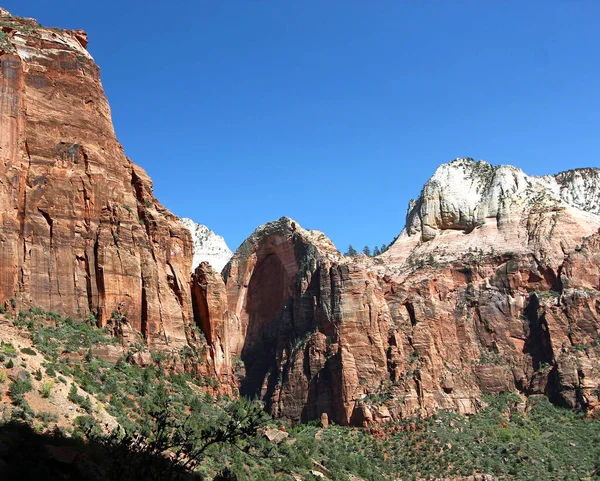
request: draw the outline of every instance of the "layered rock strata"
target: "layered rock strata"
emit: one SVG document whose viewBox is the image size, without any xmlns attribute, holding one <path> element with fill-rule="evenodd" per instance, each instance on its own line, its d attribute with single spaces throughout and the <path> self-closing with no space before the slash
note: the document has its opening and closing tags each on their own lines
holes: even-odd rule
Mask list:
<svg viewBox="0 0 600 481">
<path fill-rule="evenodd" d="M 579 169 L 552 176 L 532 177 L 515 168 L 462 159 L 441 166 L 410 206 L 405 228 L 387 252 L 375 258 L 342 256 L 322 233 L 305 230 L 287 217 L 259 228 L 241 245 L 221 275 L 204 261 L 195 270 L 190 283 L 193 252 L 192 236 L 186 227 L 154 198 L 150 178 L 126 157 L 116 139 L 97 67 L 86 49 L 85 32 L 43 28 L 33 20 L 14 17 L 0 9 L 0 303 L 11 310 L 34 306 L 81 318 L 92 314 L 102 326 L 112 323 L 125 336 L 143 335 L 155 350 L 195 345 L 202 354 L 202 367 L 185 365 L 185 369 L 217 375 L 228 384 L 234 371 L 241 394 L 261 397 L 272 414 L 294 421 L 322 418 L 342 424 L 363 424 L 448 409 L 469 413 L 481 408 L 486 394 L 513 391 L 525 396 L 545 395 L 558 404 L 592 411 L 599 409 L 600 359 L 599 334 L 600 296 L 600 170 Z"/>
<path fill-rule="evenodd" d="M 0 19 L 0 224 L 0 303 L 19 308 L 34 305 L 63 314 L 83 317 L 93 313 L 102 327 L 112 318 L 124 319 L 156 345 L 181 345 L 186 343 L 185 325 L 191 321 L 192 313 L 189 292 L 189 275 L 192 257 L 192 241 L 188 230 L 153 197 L 151 180 L 145 172 L 126 157 L 115 136 L 109 106 L 101 85 L 99 69 L 86 49 L 87 39 L 85 32 L 43 28 L 35 20 L 13 17 L 3 10 Z"/>
<path fill-rule="evenodd" d="M 597 169 L 578 170 L 541 178 L 529 177 L 517 168 L 461 159 L 441 166 L 409 209 L 406 228 L 387 252 L 376 258 L 342 256 L 322 233 L 304 230 L 296 222 L 285 218 L 261 227 L 240 247 L 223 273 L 225 284 L 215 277 L 221 299 L 227 293 L 226 315 L 222 304 L 216 311 L 218 320 L 227 319 L 228 333 L 220 350 L 230 354 L 222 359 L 237 369 L 242 394 L 261 397 L 273 414 L 294 421 L 319 418 L 323 413 L 339 424 L 360 424 L 449 409 L 470 414 L 481 407 L 486 394 L 513 391 L 526 396 L 542 394 L 561 405 L 595 410 L 600 382 L 599 313 L 600 265 Z M 200 316 L 210 317 L 210 309 Z"/>
</svg>

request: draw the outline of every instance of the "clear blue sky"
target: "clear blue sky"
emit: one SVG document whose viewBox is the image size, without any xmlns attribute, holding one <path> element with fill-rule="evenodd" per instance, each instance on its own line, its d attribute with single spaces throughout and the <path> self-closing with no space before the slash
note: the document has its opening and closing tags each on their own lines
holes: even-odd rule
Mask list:
<svg viewBox="0 0 600 481">
<path fill-rule="evenodd" d="M 117 135 L 129 156 L 148 171 L 154 181 L 156 196 L 177 215 L 190 217 L 223 235 L 234 250 L 257 225 L 287 214 L 305 227 L 324 231 L 341 250 L 389 242 L 403 228 L 408 199 L 415 197 L 439 164 L 460 156 L 484 159 L 494 164 L 514 164 L 531 174 L 553 173 L 571 168 L 600 165 L 600 1 L 526 1 L 280 0 L 117 1 L 87 2 L 77 0 L 0 0 L 0 4 L 14 14 L 35 17 L 44 25 L 86 29 L 90 36 L 89 50 L 101 67 L 103 81 L 112 109 Z"/>
</svg>

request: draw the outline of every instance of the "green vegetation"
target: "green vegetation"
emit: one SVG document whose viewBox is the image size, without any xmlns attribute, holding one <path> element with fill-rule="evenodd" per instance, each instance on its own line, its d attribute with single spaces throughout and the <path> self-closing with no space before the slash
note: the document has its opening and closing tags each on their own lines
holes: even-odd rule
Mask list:
<svg viewBox="0 0 600 481">
<path fill-rule="evenodd" d="M 29 376 L 24 378 L 18 378 L 11 382 L 9 389 L 9 396 L 15 405 L 19 405 L 23 403 L 25 394 L 33 389 Z"/>
<path fill-rule="evenodd" d="M 39 391 L 42 398 L 49 398 L 52 392 L 52 389 L 54 385 L 54 381 L 47 381 L 49 382 L 41 383 Z"/>
<path fill-rule="evenodd" d="M 348 481 L 350 473 L 366 481 L 433 479 L 482 473 L 504 480 L 561 480 L 600 479 L 600 421 L 552 405 L 544 397 L 532 398 L 527 406 L 514 393 L 486 397 L 484 409 L 470 417 L 444 411 L 426 419 L 410 418 L 398 423 L 363 429 L 331 425 L 323 430 L 317 422 L 286 427 L 290 437 L 278 445 L 268 442 L 260 430 L 283 425 L 269 418 L 256 402 L 208 394 L 205 387 L 218 388 L 218 382 L 206 374 L 181 372 L 182 360 L 194 358 L 195 354 L 190 348 L 177 354 L 153 353 L 151 364 L 142 367 L 133 363 L 133 356 L 126 352 L 114 363 L 98 358 L 94 353 L 99 345 L 115 342 L 108 332 L 37 310 L 32 310 L 18 315 L 14 323 L 30 332 L 36 349 L 46 357 L 45 375 L 53 377 L 61 373 L 75 381 L 58 376 L 58 380 L 70 384 L 69 399 L 83 408 L 88 414 L 74 418 L 72 437 L 104 471 L 109 479 L 180 479 L 181 473 L 194 472 L 199 478 L 243 481 L 258 480 L 293 480 L 296 475 L 304 479 L 311 479 L 310 469 L 323 470 L 330 481 Z M 9 394 L 15 406 L 10 419 L 51 429 L 57 416 L 42 412 L 34 415 L 24 395 L 34 388 L 28 375 L 10 383 Z M 121 426 L 111 433 L 103 431 L 103 424 L 96 417 L 100 409 L 92 409 L 92 396 L 115 418 Z M 357 402 L 367 405 L 379 405 L 390 401 L 393 392 L 384 386 L 377 392 Z M 39 384 L 38 390 L 42 398 L 51 397 L 53 380 Z M 479 359 L 481 364 L 496 363 L 496 356 L 492 352 Z M 1 344 L 0 350 L 7 355 L 15 352 L 11 344 Z M 300 348 L 305 343 L 306 335 L 291 341 Z M 141 342 L 131 346 L 135 353 L 146 348 Z M 415 353 L 410 360 L 419 360 Z"/>
<path fill-rule="evenodd" d="M 92 411 L 92 406 L 91 401 L 89 396 L 86 397 L 78 394 L 77 387 L 74 382 L 71 386 L 68 397 L 68 399 L 74 403 L 80 405 L 86 412 L 91 413 Z"/>
<path fill-rule="evenodd" d="M 392 244 L 396 239 L 389 244 L 390 245 L 383 244 L 380 246 L 376 246 L 372 249 L 368 246 L 363 246 L 362 253 L 367 256 L 375 257 L 387 251 Z M 359 255 L 355 248 L 350 244 L 347 250 L 343 255 L 350 256 L 354 256 Z"/>
</svg>

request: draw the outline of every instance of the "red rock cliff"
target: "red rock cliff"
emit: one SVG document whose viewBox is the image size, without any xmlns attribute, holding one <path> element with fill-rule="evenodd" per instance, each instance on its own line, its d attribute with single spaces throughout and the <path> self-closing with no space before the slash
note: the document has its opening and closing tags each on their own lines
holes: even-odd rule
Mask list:
<svg viewBox="0 0 600 481">
<path fill-rule="evenodd" d="M 376 258 L 341 256 L 323 234 L 304 230 L 292 220 L 284 218 L 261 227 L 239 248 L 224 273 L 226 285 L 214 277 L 221 297 L 226 289 L 228 306 L 220 306 L 215 317 L 228 322 L 223 361 L 236 367 L 242 394 L 261 397 L 273 414 L 295 421 L 319 418 L 323 412 L 339 424 L 359 424 L 448 409 L 469 413 L 481 408 L 485 394 L 514 390 L 523 396 L 544 395 L 560 405 L 597 410 L 600 379 L 600 260 L 598 253 L 600 218 L 598 214 L 599 171 L 591 169 L 540 178 L 529 177 L 514 167 L 497 167 L 464 159 L 441 166 L 409 210 L 406 228 L 387 252 Z M 201 316 L 212 316 L 209 308 Z"/>
<path fill-rule="evenodd" d="M 94 312 L 102 326 L 115 310 L 127 314 L 127 319 L 155 345 L 181 345 L 186 339 L 184 327 L 190 320 L 189 278 L 192 256 L 191 238 L 184 226 L 153 197 L 151 181 L 143 170 L 128 160 L 115 136 L 109 106 L 102 87 L 98 68 L 86 49 L 87 38 L 84 32 L 42 28 L 34 20 L 12 17 L 2 10 L 0 18 L 0 220 L 0 303 L 38 306 L 64 314 L 82 317 Z"/>
</svg>

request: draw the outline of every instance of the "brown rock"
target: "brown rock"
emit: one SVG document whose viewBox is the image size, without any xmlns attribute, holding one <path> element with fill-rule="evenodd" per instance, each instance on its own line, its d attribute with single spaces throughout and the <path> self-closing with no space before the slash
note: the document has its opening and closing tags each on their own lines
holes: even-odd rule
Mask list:
<svg viewBox="0 0 600 481">
<path fill-rule="evenodd" d="M 595 406 L 594 390 L 600 381 L 597 310 L 600 294 L 596 288 L 600 261 L 595 255 L 600 234 L 594 234 L 581 246 L 541 263 L 536 235 L 548 236 L 545 230 L 533 232 L 532 252 L 482 255 L 466 252 L 443 264 L 421 263 L 418 268 L 394 253 L 406 245 L 393 246 L 385 264 L 363 256 L 350 259 L 342 257 L 322 234 L 304 230 L 293 221 L 285 218 L 259 228 L 237 251 L 225 272 L 231 357 L 242 357 L 247 371 L 240 384 L 242 394 L 261 397 L 274 415 L 296 421 L 318 418 L 326 411 L 336 423 L 361 425 L 388 421 L 415 414 L 428 415 L 442 408 L 470 414 L 481 408 L 483 394 L 513 391 L 525 396 L 542 393 L 559 403 L 582 408 Z M 560 211 L 566 225 L 572 225 L 569 210 Z M 565 239 L 557 228 L 558 240 L 566 250 Z M 568 279 L 568 287 L 561 287 L 561 276 Z M 570 245 L 577 246 L 571 231 Z M 428 242 L 435 243 L 443 234 Z"/>
<path fill-rule="evenodd" d="M 231 322 L 227 302 L 227 294 L 224 282 L 220 275 L 212 268 L 208 262 L 202 262 L 196 269 L 192 277 L 192 293 L 194 317 L 205 336 L 210 349 L 210 356 L 215 367 L 216 372 L 224 375 L 228 368 L 232 363 L 229 344 L 231 338 L 229 332 Z"/>
<path fill-rule="evenodd" d="M 115 137 L 109 108 L 100 80 L 99 70 L 86 49 L 87 37 L 84 31 L 58 31 L 38 27 L 35 21 L 11 17 L 3 11 L 3 21 L 14 24 L 18 33 L 4 42 L 4 51 L 0 50 L 0 219 L 2 227 L 0 246 L 0 304 L 15 297 L 19 308 L 34 306 L 79 318 L 93 312 L 104 327 L 114 311 L 126 318 L 134 330 L 144 334 L 154 346 L 180 346 L 186 343 L 184 326 L 192 317 L 188 285 L 192 254 L 191 237 L 180 221 L 154 200 L 151 182 L 146 173 L 127 158 Z M 34 35 L 17 27 L 24 22 L 36 26 Z"/>
<path fill-rule="evenodd" d="M 289 437 L 289 433 L 277 429 L 267 428 L 264 433 L 265 437 L 273 444 L 280 444 L 284 440 Z"/>
</svg>

